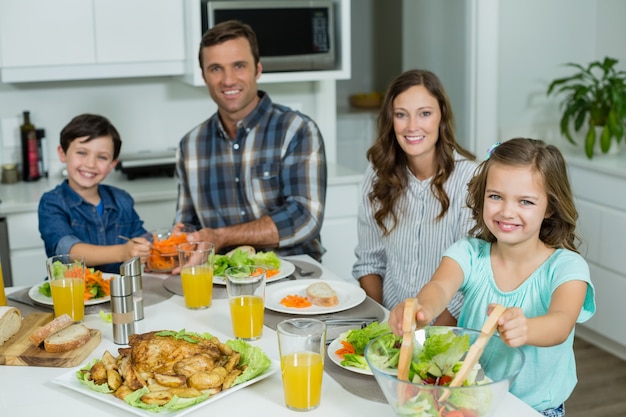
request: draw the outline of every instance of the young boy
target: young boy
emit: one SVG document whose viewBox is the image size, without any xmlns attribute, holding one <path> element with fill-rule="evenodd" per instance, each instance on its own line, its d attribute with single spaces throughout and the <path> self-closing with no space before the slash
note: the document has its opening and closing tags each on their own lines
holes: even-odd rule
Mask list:
<svg viewBox="0 0 626 417">
<path fill-rule="evenodd" d="M 121 146 L 121 138 L 116 128 L 103 116 L 91 114 L 83 114 L 73 118 L 61 131 L 58 154 L 61 161 L 66 164 L 68 178 L 52 190 L 45 193 L 40 200 L 38 211 L 40 233 L 45 245 L 47 256 L 69 253 L 84 256 L 87 266 L 109 273 L 119 273 L 119 266 L 123 262 L 138 255 L 144 263 L 149 254 L 151 243 L 141 235 L 148 234 L 143 227 L 143 222 L 134 209 L 134 201 L 128 193 L 116 187 L 100 184 L 117 164 Z M 119 236 L 133 238 L 127 242 Z"/>
</svg>

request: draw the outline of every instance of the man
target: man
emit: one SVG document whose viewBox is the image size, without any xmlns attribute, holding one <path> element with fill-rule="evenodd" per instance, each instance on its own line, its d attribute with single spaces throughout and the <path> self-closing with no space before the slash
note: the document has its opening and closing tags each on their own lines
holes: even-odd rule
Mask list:
<svg viewBox="0 0 626 417">
<path fill-rule="evenodd" d="M 213 242 L 217 251 L 224 252 L 238 245 L 250 245 L 262 250 L 274 250 L 279 255 L 309 254 L 320 261 L 324 250 L 319 237 L 325 208 L 327 173 L 323 140 L 316 124 L 307 116 L 272 102 L 265 92 L 258 90 L 257 81 L 262 72 L 256 35 L 249 26 L 237 21 L 228 21 L 216 25 L 205 33 L 200 44 L 199 59 L 203 78 L 211 96 L 218 108 L 217 112 L 185 135 L 180 142 L 177 155 L 178 193 L 176 222 L 195 225 L 201 229 L 189 239 Z"/>
</svg>

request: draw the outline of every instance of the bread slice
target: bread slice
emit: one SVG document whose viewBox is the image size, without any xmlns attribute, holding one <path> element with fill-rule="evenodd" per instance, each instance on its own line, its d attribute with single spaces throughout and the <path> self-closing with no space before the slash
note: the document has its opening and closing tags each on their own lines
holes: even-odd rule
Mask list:
<svg viewBox="0 0 626 417">
<path fill-rule="evenodd" d="M 335 306 L 339 304 L 337 294 L 333 288 L 327 283 L 323 281 L 313 283 L 306 288 L 306 295 L 310 302 L 315 305 L 325 307 L 330 307 Z"/>
<path fill-rule="evenodd" d="M 236 252 L 234 251 L 240 250 L 245 253 L 246 253 L 251 256 L 255 255 L 256 251 L 254 247 L 247 245 L 242 245 L 233 249 L 227 253 L 226 252 L 226 256 L 231 256 Z"/>
<path fill-rule="evenodd" d="M 66 314 L 63 314 L 40 328 L 34 332 L 29 337 L 29 339 L 34 346 L 38 346 L 48 337 L 54 333 L 67 327 L 74 323 L 70 316 Z"/>
<path fill-rule="evenodd" d="M 75 323 L 47 337 L 44 341 L 44 349 L 48 352 L 56 353 L 69 351 L 80 347 L 86 344 L 91 337 L 90 330 L 84 325 L 79 323 Z"/>
<path fill-rule="evenodd" d="M 4 306 L 0 306 L 0 346 L 3 346 L 3 344 L 19 331 L 22 323 L 22 317 L 21 313 L 17 308 L 13 307 Z"/>
</svg>

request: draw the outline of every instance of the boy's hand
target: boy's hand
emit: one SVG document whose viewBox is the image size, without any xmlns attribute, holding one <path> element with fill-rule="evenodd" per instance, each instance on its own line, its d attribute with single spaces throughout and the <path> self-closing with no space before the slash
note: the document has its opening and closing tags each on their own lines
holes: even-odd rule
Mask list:
<svg viewBox="0 0 626 417">
<path fill-rule="evenodd" d="M 124 257 L 126 260 L 135 257 L 140 257 L 141 263 L 145 263 L 150 253 L 150 249 L 153 243 L 142 237 L 136 237 L 126 242 L 123 246 L 125 253 Z"/>
<path fill-rule="evenodd" d="M 518 307 L 509 307 L 505 311 L 498 320 L 498 331 L 501 338 L 506 344 L 512 347 L 517 347 L 526 344 L 528 339 L 528 321 L 524 314 L 522 309 Z M 490 305 L 487 314 L 489 314 L 494 306 Z"/>
</svg>

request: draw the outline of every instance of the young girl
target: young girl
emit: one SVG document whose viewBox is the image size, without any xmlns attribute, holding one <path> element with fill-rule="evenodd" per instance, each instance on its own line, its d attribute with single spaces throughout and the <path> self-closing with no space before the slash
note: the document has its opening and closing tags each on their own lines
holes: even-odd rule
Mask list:
<svg viewBox="0 0 626 417">
<path fill-rule="evenodd" d="M 368 295 L 389 308 L 411 296 L 428 281 L 435 271 L 443 253 L 452 243 L 467 236 L 472 225 L 471 212 L 466 206 L 467 186 L 477 167 L 474 156 L 458 144 L 455 137 L 453 112 L 443 85 L 433 72 L 422 70 L 409 70 L 399 75 L 389 86 L 378 120 L 378 132 L 376 141 L 367 154 L 370 164 L 364 176 L 358 226 L 359 243 L 356 249 L 357 261 L 353 268 L 353 275 Z M 457 296 L 436 324 L 455 324 L 463 297 Z"/>
<path fill-rule="evenodd" d="M 417 295 L 420 305 L 416 317 L 418 327 L 425 326 L 442 311 L 455 293 L 460 290 L 465 300 L 458 322 L 459 327 L 481 329 L 493 302 L 508 307 L 498 321 L 498 334 L 509 346 L 521 347 L 527 360 L 511 388 L 512 393 L 546 416 L 564 416 L 564 404 L 577 382 L 573 347 L 574 325 L 589 319 L 595 312 L 594 290 L 590 280 L 588 266 L 577 250 L 575 228 L 578 215 L 574 205 L 563 157 L 556 147 L 531 139 L 512 139 L 492 148 L 487 160 L 480 165 L 478 173 L 469 186 L 468 202 L 476 223 L 470 234 L 477 237 L 459 240 L 445 252 L 440 265 L 430 281 Z M 394 332 L 400 333 L 403 308 L 402 302 L 391 311 L 389 322 Z"/>
</svg>

